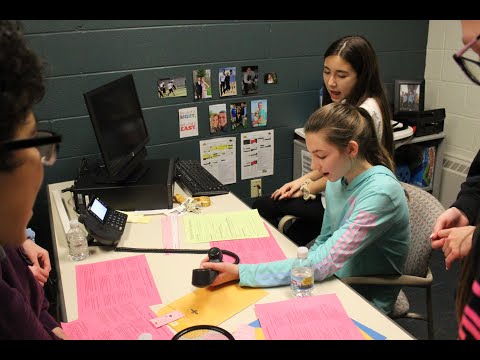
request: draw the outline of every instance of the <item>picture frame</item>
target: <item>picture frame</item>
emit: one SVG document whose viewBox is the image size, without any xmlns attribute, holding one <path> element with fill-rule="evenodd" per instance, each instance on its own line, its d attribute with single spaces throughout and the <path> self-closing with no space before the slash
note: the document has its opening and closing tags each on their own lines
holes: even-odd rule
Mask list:
<svg viewBox="0 0 480 360">
<path fill-rule="evenodd" d="M 425 82 L 423 79 L 421 80 L 395 80 L 395 84 L 394 87 L 395 91 L 394 100 L 394 115 L 423 112 L 424 110 Z"/>
</svg>

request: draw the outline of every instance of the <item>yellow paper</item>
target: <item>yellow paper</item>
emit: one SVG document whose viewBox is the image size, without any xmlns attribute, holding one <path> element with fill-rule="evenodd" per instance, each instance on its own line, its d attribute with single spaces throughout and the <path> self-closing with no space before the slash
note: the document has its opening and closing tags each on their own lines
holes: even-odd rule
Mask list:
<svg viewBox="0 0 480 360">
<path fill-rule="evenodd" d="M 258 340 L 265 340 L 265 337 L 262 329 L 260 328 L 255 328 L 255 339 Z"/>
<path fill-rule="evenodd" d="M 357 327 L 360 332 L 365 339 L 368 340 L 372 340 L 374 339 L 370 336 L 364 331 L 358 327 Z"/>
<path fill-rule="evenodd" d="M 146 216 L 142 214 L 138 214 L 133 212 L 122 212 L 128 215 L 127 220 L 127 222 L 132 223 L 142 223 L 144 224 L 149 223 L 152 217 L 150 216 Z"/>
<path fill-rule="evenodd" d="M 208 324 L 211 325 L 218 325 L 251 305 L 255 303 L 268 294 L 266 290 L 253 288 L 242 288 L 237 284 L 232 285 L 227 285 L 211 289 L 209 288 L 201 288 L 174 301 L 157 311 L 157 316 L 162 316 L 174 310 L 177 310 L 184 314 L 184 317 L 177 320 L 168 325 L 177 332 L 191 326 Z"/>
<path fill-rule="evenodd" d="M 226 212 L 213 214 L 187 215 L 183 216 L 183 222 L 185 230 L 186 242 L 191 243 L 200 243 L 214 241 L 266 237 L 270 236 L 259 214 L 257 209 L 232 212 Z"/>
</svg>

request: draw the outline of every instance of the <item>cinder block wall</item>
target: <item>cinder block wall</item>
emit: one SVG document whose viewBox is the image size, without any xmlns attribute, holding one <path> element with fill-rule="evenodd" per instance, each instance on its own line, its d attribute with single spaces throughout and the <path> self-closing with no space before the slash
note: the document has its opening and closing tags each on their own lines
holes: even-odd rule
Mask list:
<svg viewBox="0 0 480 360">
<path fill-rule="evenodd" d="M 42 127 L 54 129 L 63 135 L 60 157 L 54 167 L 46 169 L 45 184 L 73 179 L 82 158 L 86 156 L 101 156 L 82 96 L 84 92 L 129 73 L 133 73 L 151 140 L 147 147 L 150 158 L 173 157 L 199 159 L 199 140 L 210 138 L 208 127 L 208 105 L 253 100 L 266 98 L 268 102 L 268 129 L 275 129 L 274 176 L 263 177 L 263 194 L 268 193 L 292 178 L 293 146 L 293 129 L 303 126 L 307 116 L 319 106 L 319 89 L 322 83 L 323 53 L 331 42 L 344 35 L 357 34 L 366 36 L 372 43 L 379 57 L 381 73 L 392 101 L 394 79 L 421 79 L 424 75 L 428 25 L 428 20 L 321 20 L 315 21 L 207 20 L 24 20 L 25 30 L 32 47 L 50 63 L 47 96 L 35 111 Z M 213 83 L 213 98 L 194 103 L 192 91 L 192 71 L 200 66 L 210 68 L 213 74 L 218 74 L 218 68 L 234 65 L 239 73 L 241 66 L 258 65 L 260 80 L 265 72 L 276 71 L 279 83 L 275 86 L 260 85 L 259 94 L 246 97 L 241 95 L 220 99 L 217 82 Z M 186 76 L 189 96 L 162 100 L 156 95 L 156 79 L 171 76 Z M 197 106 L 199 117 L 199 137 L 179 139 L 178 122 L 178 108 Z M 31 224 L 46 240 L 50 235 L 45 186 L 39 196 Z M 240 154 L 237 150 L 237 183 L 230 186 L 231 190 L 247 204 L 251 204 L 249 180 L 240 181 Z M 241 132 L 236 134 L 238 145 Z"/>
<path fill-rule="evenodd" d="M 461 184 L 465 179 L 469 169 L 470 164 L 480 147 L 480 87 L 471 82 L 452 58 L 453 54 L 463 47 L 461 28 L 461 20 L 431 20 L 429 26 L 425 73 L 426 84 L 425 109 L 446 108 L 445 130 L 446 136 L 445 159 L 442 174 L 440 200 L 444 206 L 449 207 L 456 198 Z M 478 59 L 478 55 L 471 50 L 464 55 L 473 59 Z"/>
</svg>

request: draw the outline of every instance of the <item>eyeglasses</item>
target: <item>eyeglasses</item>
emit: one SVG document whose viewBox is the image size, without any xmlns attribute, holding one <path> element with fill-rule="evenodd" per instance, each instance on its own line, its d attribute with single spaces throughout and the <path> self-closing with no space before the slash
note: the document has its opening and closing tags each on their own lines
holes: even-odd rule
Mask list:
<svg viewBox="0 0 480 360">
<path fill-rule="evenodd" d="M 62 141 L 61 136 L 51 131 L 42 130 L 37 132 L 36 136 L 32 138 L 17 140 L 8 141 L 0 143 L 0 151 L 10 151 L 28 148 L 32 147 L 36 147 L 40 153 L 42 164 L 49 166 L 53 165 L 57 158 L 57 153 L 59 149 L 59 143 Z"/>
<path fill-rule="evenodd" d="M 480 85 L 480 62 L 469 59 L 462 56 L 465 52 L 471 48 L 476 42 L 480 40 L 480 35 L 473 39 L 467 44 L 463 48 L 453 55 L 454 60 L 455 60 L 464 72 L 475 84 Z"/>
</svg>

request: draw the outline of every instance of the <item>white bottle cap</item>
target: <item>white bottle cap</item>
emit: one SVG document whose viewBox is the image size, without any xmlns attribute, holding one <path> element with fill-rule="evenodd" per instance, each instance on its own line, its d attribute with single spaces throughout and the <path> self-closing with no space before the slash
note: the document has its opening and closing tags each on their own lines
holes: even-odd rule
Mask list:
<svg viewBox="0 0 480 360">
<path fill-rule="evenodd" d="M 152 334 L 148 333 L 143 333 L 138 336 L 138 340 L 152 340 L 153 338 Z"/>
<path fill-rule="evenodd" d="M 303 246 L 302 247 L 298 247 L 297 252 L 297 257 L 300 258 L 304 259 L 308 257 L 308 248 Z"/>
</svg>

